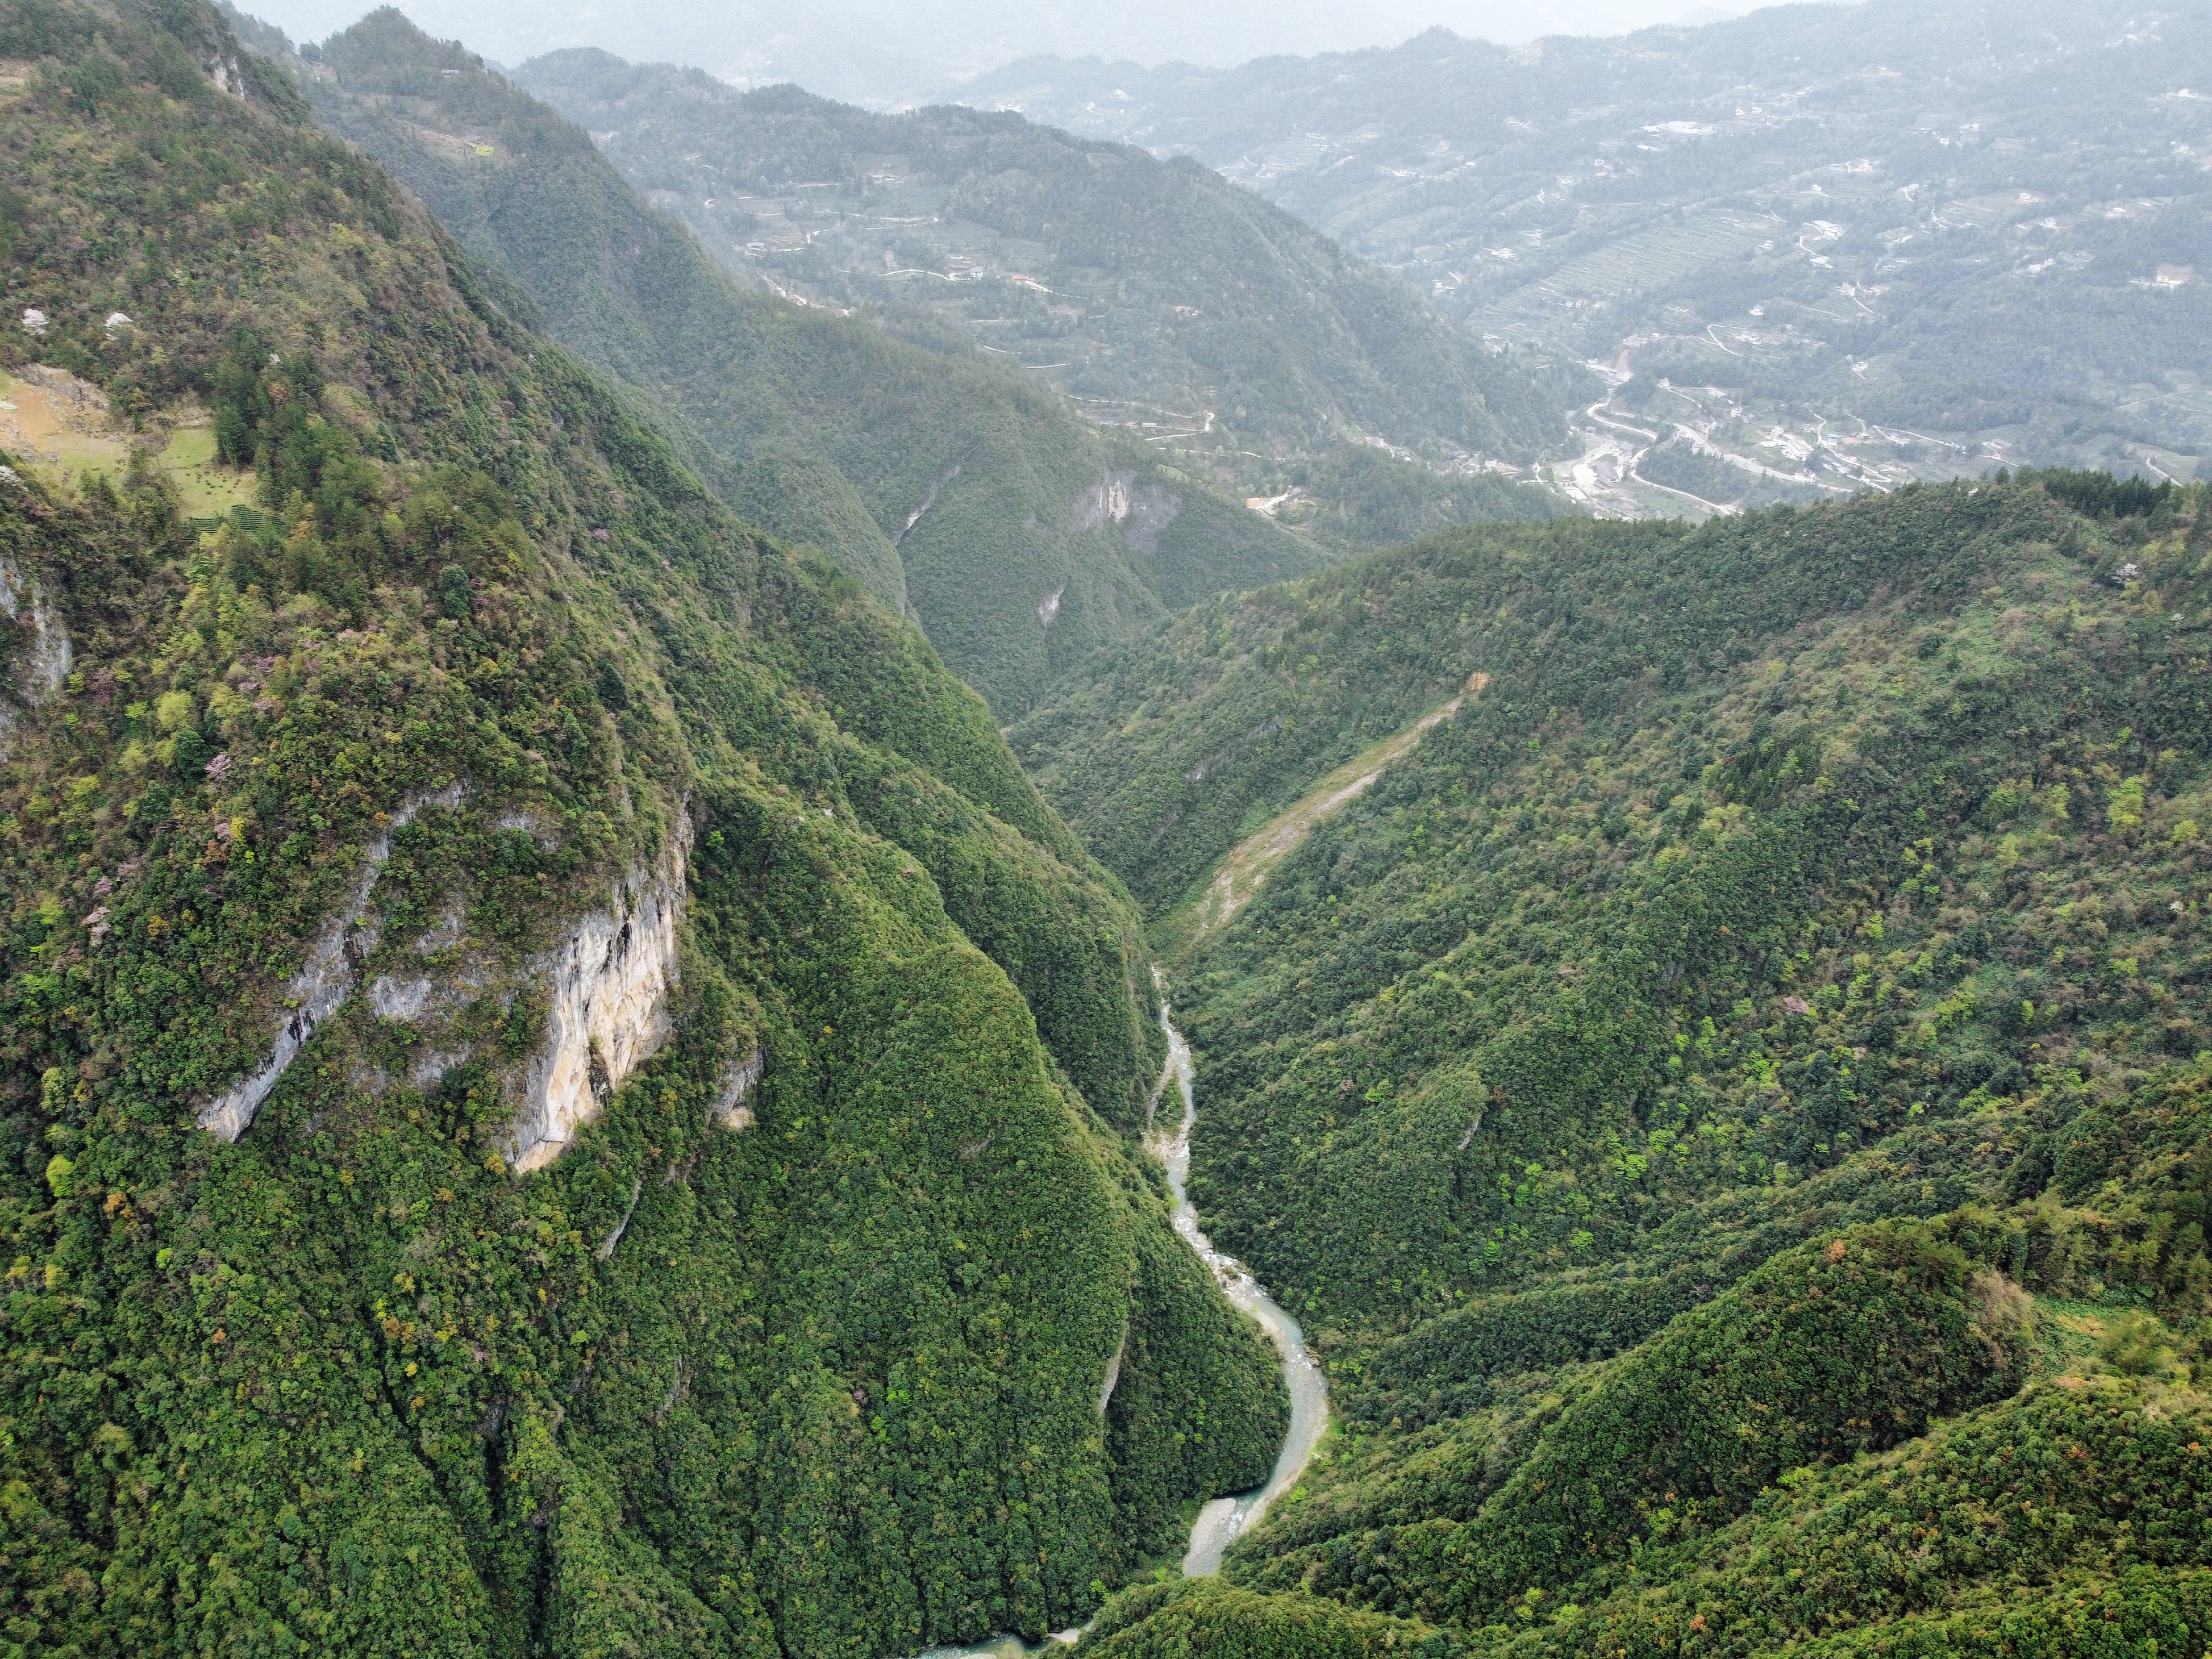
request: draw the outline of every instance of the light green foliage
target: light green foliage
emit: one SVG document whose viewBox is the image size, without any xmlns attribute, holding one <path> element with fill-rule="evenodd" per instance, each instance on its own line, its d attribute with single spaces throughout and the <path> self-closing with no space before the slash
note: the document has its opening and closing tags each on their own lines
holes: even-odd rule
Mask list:
<svg viewBox="0 0 2212 1659">
<path fill-rule="evenodd" d="M 1413 1656 L 1413 1659 L 1451 1659 L 1466 1650 L 1450 1634 L 1415 1623 L 1348 1608 L 1318 1597 L 1256 1595 L 1214 1578 L 1145 1586 L 1125 1592 L 1108 1604 L 1077 1650 L 1103 1659 L 1366 1659 L 1382 1654 Z"/>
<path fill-rule="evenodd" d="M 1732 1189 L 1800 1182 L 1887 1135 L 2037 1086 L 2059 1113 L 2080 1102 L 2070 1077 L 2160 1065 L 2201 1047 L 2196 846 L 2155 831 L 2192 811 L 2203 765 L 2191 647 L 2169 618 L 2202 608 L 2202 532 L 2181 516 L 2084 520 L 2053 495 L 2057 481 L 1944 489 L 1701 527 L 1575 526 L 1462 532 L 1299 585 L 1197 611 L 1015 734 L 1053 793 L 1139 894 L 1158 904 L 1193 890 L 1228 840 L 1360 741 L 1480 671 L 1489 685 L 1277 870 L 1256 900 L 1182 968 L 1181 1000 L 1209 1091 L 1194 1188 L 1223 1238 L 1316 1310 L 1387 1302 L 1428 1315 L 1471 1293 L 1610 1261 L 1681 1208 Z M 2143 836 L 2124 839 L 2049 809 L 2101 775 L 2154 777 Z M 2123 592 L 2106 579 L 2120 538 L 2158 586 Z"/>
<path fill-rule="evenodd" d="M 1208 1271 L 1167 1228 L 1154 1225 L 1136 1234 L 1138 1293 L 1120 1352 L 1120 1366 L 1107 1410 L 1121 1504 L 1144 1549 L 1153 1554 L 1179 1559 L 1187 1541 L 1178 1492 L 1246 1492 L 1266 1483 L 1288 1422 L 1287 1401 L 1276 1383 L 1279 1373 L 1224 1362 L 1226 1356 L 1242 1360 L 1250 1327 L 1215 1295 Z M 1154 1192 L 1132 1191 L 1132 1204 L 1158 1213 L 1164 1200 Z"/>
<path fill-rule="evenodd" d="M 1238 1585 L 1421 1620 L 1500 1651 L 1766 1652 L 1796 1641 L 1848 1652 L 2141 1651 L 2204 1636 L 2197 1530 L 2132 1518 L 2196 1505 L 2208 1200 L 2203 820 L 2208 531 L 2202 493 L 2050 472 L 1682 528 L 1596 524 L 1455 532 L 1286 587 L 1206 605 L 1097 669 L 1015 734 L 1053 794 L 1140 895 L 1165 904 L 1197 891 L 1222 854 L 1329 766 L 1484 673 L 1485 688 L 1287 858 L 1232 923 L 1198 939 L 1171 971 L 1204 1092 L 1192 1190 L 1209 1229 L 1297 1310 L 1331 1373 L 1340 1425 L 1304 1485 L 1230 1554 Z M 1946 1495 L 1967 1468 L 2072 1471 L 2112 1427 L 2128 1498 L 2026 1492 L 1966 1516 Z M 1898 1509 L 1879 1523 L 1852 1507 L 1881 1473 Z M 2033 1373 L 2047 1379 L 2016 1404 L 1984 1404 Z"/>
<path fill-rule="evenodd" d="M 193 524 L 146 466 L 62 495 L 27 477 L 0 494 L 0 555 L 71 632 L 74 670 L 51 695 L 15 681 L 0 803 L 0 1619 L 17 1653 L 813 1654 L 884 1651 L 1079 1621 L 1148 1550 L 1158 1513 L 1264 1471 L 1286 1407 L 1267 1344 L 1212 1292 L 1104 1114 L 1129 1122 L 1158 1060 L 1138 986 L 1134 911 L 1012 766 L 979 700 L 846 575 L 745 530 L 605 386 L 489 298 L 455 246 L 372 164 L 312 131 L 287 82 L 246 64 L 243 101 L 210 79 L 239 55 L 223 25 L 193 5 L 128 15 L 28 0 L 0 9 L 0 54 L 31 65 L 7 125 L 9 287 L 54 319 L 0 346 L 11 369 L 39 355 L 151 410 L 192 396 L 213 406 L 225 456 L 253 462 L 262 504 Z M 693 834 L 668 1038 L 548 1169 L 517 1177 L 501 1152 L 549 1016 L 545 960 L 622 874 L 668 848 L 683 820 Z M 359 983 L 434 974 L 436 1008 L 386 1018 L 358 992 L 324 1018 L 235 1145 L 200 1130 L 196 1110 L 262 1061 L 313 940 L 350 915 L 343 957 Z M 1117 1427 L 1097 1397 L 1127 1331 L 1147 1333 L 1121 1385 L 1207 1432 L 1205 1455 Z M 764 1062 L 733 1122 L 726 1091 L 748 1060 Z"/>
<path fill-rule="evenodd" d="M 1644 1564 L 1649 1588 L 1627 1583 L 1526 1638 L 1486 1632 L 1488 1648 L 1517 1653 L 1643 1656 L 1695 1650 L 1735 1656 L 1771 1652 L 1793 1642 L 1818 1655 L 2148 1655 L 2192 1647 L 2212 1620 L 2212 1573 L 2207 1573 L 2200 1521 L 2212 1476 L 2203 1446 L 2206 1425 L 2202 1401 L 2160 1399 L 2130 1386 L 2042 1387 L 2021 1400 L 1954 1422 L 1889 1455 L 1804 1476 L 1764 1496 L 1755 1510 L 1701 1550 L 1664 1552 Z"/>
<path fill-rule="evenodd" d="M 2019 1386 L 2027 1335 L 1993 1280 L 1970 1284 L 1970 1264 L 1958 1249 L 1915 1230 L 1878 1227 L 1777 1257 L 1728 1292 L 1674 1321 L 1658 1338 L 1607 1365 L 1588 1392 L 1565 1407 L 1492 1493 L 1478 1472 L 1498 1461 L 1494 1437 L 1450 1443 L 1428 1462 L 1367 1482 L 1384 1489 L 1353 1509 L 1331 1504 L 1338 1528 L 1327 1534 L 1292 1518 L 1299 1544 L 1251 1565 L 1243 1576 L 1257 1588 L 1306 1587 L 1469 1628 L 1504 1618 L 1529 1584 L 1553 1584 L 1660 1542 L 1725 1525 L 1784 1471 L 1891 1446 L 1944 1415 Z M 1425 1514 L 1396 1525 L 1341 1525 L 1410 1502 Z"/>
</svg>

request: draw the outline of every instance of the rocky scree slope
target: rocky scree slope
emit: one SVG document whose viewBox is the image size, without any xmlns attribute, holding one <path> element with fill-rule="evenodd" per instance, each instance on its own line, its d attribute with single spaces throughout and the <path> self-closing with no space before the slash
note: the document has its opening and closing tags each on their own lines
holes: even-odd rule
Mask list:
<svg viewBox="0 0 2212 1659">
<path fill-rule="evenodd" d="M 884 1652 L 1078 1621 L 1171 1529 L 1182 1501 L 1261 1479 L 1286 1411 L 1272 1356 L 1172 1238 L 1159 1193 L 1109 1120 L 1132 1123 L 1157 1064 L 1130 906 L 1020 777 L 981 702 L 848 577 L 744 529 L 601 381 L 497 304 L 454 243 L 371 161 L 316 133 L 287 80 L 262 70 L 210 10 L 23 0 L 0 9 L 0 55 L 11 62 L 0 265 L 10 307 L 44 315 L 0 343 L 10 372 L 40 362 L 100 387 L 123 418 L 202 415 L 259 505 L 194 522 L 145 465 L 64 491 L 15 457 L 0 479 L 9 724 L 0 761 L 0 1607 L 23 1652 Z"/>
</svg>

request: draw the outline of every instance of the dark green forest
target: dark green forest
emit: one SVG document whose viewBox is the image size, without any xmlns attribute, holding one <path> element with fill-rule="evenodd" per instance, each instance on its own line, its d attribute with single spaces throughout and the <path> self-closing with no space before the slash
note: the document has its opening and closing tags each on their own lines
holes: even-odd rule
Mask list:
<svg viewBox="0 0 2212 1659">
<path fill-rule="evenodd" d="M 125 459 L 73 485 L 32 452 L 0 465 L 0 1644 L 9 1654 L 910 1655 L 1006 1632 L 1127 1659 L 1820 1655 L 2171 1659 L 2212 1643 L 2210 888 L 2212 503 L 2202 488 L 2046 469 L 1675 524 L 1566 520 L 1455 526 L 1372 445 L 1317 450 L 1276 514 L 1425 540 L 1317 570 L 1316 544 L 1079 426 L 1055 398 L 884 325 L 744 295 L 562 119 L 391 13 L 302 56 L 190 0 L 0 0 L 2 369 L 94 410 Z M 1176 1573 L 1198 1504 L 1266 1480 L 1289 1420 L 1278 1357 L 1172 1225 L 1165 1175 L 1141 1150 L 1163 1073 L 1153 960 L 1197 1063 L 1190 1192 L 1205 1229 L 1296 1316 L 1330 1385 L 1332 1422 L 1313 1460 L 1206 1579 Z M 190 435 L 245 505 L 200 516 L 158 458 Z M 1218 875 L 1290 823 L 1241 909 L 1205 910 Z M 1097 589 L 990 592 L 1052 546 Z M 965 635 L 925 598 L 927 573 L 990 597 Z M 1513 519 L 1526 486 L 1464 472 L 1461 506 Z M 1397 738 L 1367 785 L 1315 807 L 1316 781 Z M 989 492 L 956 494 L 996 421 Z M 1016 609 L 1050 649 L 1004 645 Z M 763 105 L 833 137 L 823 110 Z"/>
<path fill-rule="evenodd" d="M 1159 1066 L 1135 908 L 1018 772 L 986 709 L 913 629 L 830 562 L 746 529 L 595 372 L 534 333 L 377 163 L 317 132 L 298 94 L 191 0 L 106 10 L 64 0 L 15 0 L 0 9 L 0 56 L 25 66 L 1 125 L 8 302 L 50 319 L 0 340 L 0 364 L 67 370 L 147 438 L 203 420 L 258 504 L 196 520 L 144 459 L 63 493 L 22 456 L 0 475 L 0 553 L 11 592 L 0 843 L 0 1632 L 11 1654 L 885 1653 L 1075 1623 L 1164 1547 L 1183 1504 L 1262 1477 L 1286 1410 L 1272 1352 L 1171 1234 L 1158 1178 L 1126 1140 Z M 595 1046 L 591 1110 L 557 1161 L 518 1174 L 509 1127 L 558 1018 L 544 965 L 641 871 L 673 868 L 682 905 L 659 1045 L 621 1075 Z M 234 1142 L 198 1118 L 309 1013 L 302 1047 Z M 307 977 L 337 964 L 371 994 L 292 1012 Z"/>
<path fill-rule="evenodd" d="M 1139 646 L 1106 653 L 1014 738 L 1042 784 L 1157 916 L 1194 900 L 1223 857 L 1329 768 L 1486 674 L 1481 690 L 1297 848 L 1227 927 L 1156 929 L 1199 1069 L 1192 1192 L 1210 1236 L 1253 1264 L 1327 1363 L 1340 1420 L 1301 1488 L 1230 1553 L 1227 1584 L 1115 1604 L 1093 1640 L 1115 1652 L 1437 1650 L 2150 1654 L 2205 1641 L 2202 1345 L 2212 1299 L 2203 1172 L 2212 1165 L 2204 878 L 2212 525 L 2202 492 L 2049 471 L 1679 526 L 1575 523 L 1460 530 L 1293 585 L 1203 605 Z"/>
</svg>

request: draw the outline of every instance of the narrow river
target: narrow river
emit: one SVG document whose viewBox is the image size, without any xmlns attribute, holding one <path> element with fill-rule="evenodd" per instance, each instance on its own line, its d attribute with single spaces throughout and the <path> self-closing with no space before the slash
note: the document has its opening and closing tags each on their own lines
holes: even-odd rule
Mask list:
<svg viewBox="0 0 2212 1659">
<path fill-rule="evenodd" d="M 1231 1301 L 1258 1321 L 1279 1351 L 1291 1406 L 1290 1426 L 1268 1481 L 1255 1492 L 1216 1498 L 1203 1507 L 1194 1523 L 1182 1571 L 1188 1577 L 1216 1574 L 1230 1543 L 1257 1521 L 1279 1494 L 1291 1488 L 1303 1474 L 1328 1424 L 1328 1404 L 1324 1375 L 1306 1348 L 1298 1324 L 1265 1292 L 1242 1263 L 1218 1250 L 1199 1226 L 1197 1214 L 1187 1194 L 1191 1133 L 1196 1115 L 1190 1051 L 1163 995 L 1159 1017 L 1169 1042 L 1169 1060 L 1152 1103 L 1152 1120 L 1145 1146 L 1165 1168 L 1173 1200 L 1172 1221 L 1177 1231 L 1212 1272 Z M 1075 1641 L 1081 1632 L 1069 1630 L 1032 1649 L 1011 1635 L 976 1647 L 932 1649 L 919 1659 L 1014 1659 Z M 1179 1100 L 1182 1110 L 1171 1125 L 1160 1121 L 1160 1109 Z"/>
<path fill-rule="evenodd" d="M 1259 1286 L 1244 1265 L 1217 1249 L 1199 1226 L 1197 1214 L 1187 1194 L 1191 1133 L 1196 1115 L 1190 1051 L 1163 999 L 1160 1017 L 1170 1042 L 1168 1073 L 1180 1097 L 1182 1111 L 1170 1132 L 1156 1125 L 1148 1146 L 1164 1165 L 1174 1200 L 1173 1222 L 1178 1232 L 1211 1268 L 1231 1301 L 1259 1321 L 1280 1352 L 1291 1406 L 1291 1424 L 1269 1480 L 1256 1492 L 1212 1500 L 1196 1519 L 1182 1571 L 1187 1577 L 1207 1577 L 1218 1571 L 1228 1544 L 1257 1520 L 1278 1495 L 1291 1487 L 1303 1474 L 1328 1424 L 1328 1405 L 1324 1375 L 1306 1348 L 1297 1323 Z"/>
</svg>

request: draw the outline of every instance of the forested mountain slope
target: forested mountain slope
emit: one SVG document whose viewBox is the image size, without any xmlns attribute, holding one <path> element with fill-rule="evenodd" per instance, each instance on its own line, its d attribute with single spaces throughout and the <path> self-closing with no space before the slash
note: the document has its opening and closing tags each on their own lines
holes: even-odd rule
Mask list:
<svg viewBox="0 0 2212 1659">
<path fill-rule="evenodd" d="M 1021 64 L 957 89 L 964 100 L 1214 166 L 1373 260 L 1404 272 L 1474 331 L 1601 363 L 1626 380 L 1581 432 L 1589 469 L 1568 481 L 1612 513 L 1680 513 L 1698 500 L 1759 504 L 2027 462 L 2198 477 L 2212 440 L 2212 265 L 2206 161 L 2212 157 L 2212 27 L 2202 6 L 2113 7 L 2092 0 L 1869 0 L 1861 5 L 1779 5 L 1700 28 L 1660 27 L 1613 40 L 1556 38 L 1510 49 L 1433 30 L 1390 51 L 1261 58 L 1233 70 L 1048 61 Z"/>
<path fill-rule="evenodd" d="M 1297 574 L 1320 563 L 1319 550 L 1155 458 L 1140 444 L 1095 433 L 1053 396 L 991 366 L 962 343 L 952 356 L 907 344 L 867 323 L 733 286 L 681 225 L 651 211 L 579 130 L 453 44 L 434 42 L 388 9 L 327 42 L 312 64 L 265 42 L 292 70 L 321 122 L 392 168 L 487 268 L 528 297 L 550 333 L 638 390 L 646 404 L 689 426 L 692 456 L 727 501 L 775 533 L 821 547 L 890 605 L 905 604 L 949 664 L 1007 717 L 1028 706 L 1056 665 L 1212 592 Z"/>
<path fill-rule="evenodd" d="M 1385 1614 L 1395 1640 L 1561 1652 L 1762 1652 L 1817 1638 L 1836 1651 L 2078 1653 L 2091 1620 L 2130 1654 L 2205 1638 L 2202 1398 L 2187 1386 L 2212 1307 L 2204 1230 L 2212 1134 L 2205 905 L 2212 520 L 2203 493 L 2048 472 L 1681 527 L 1576 524 L 1464 532 L 1191 614 L 1019 732 L 1075 821 L 1115 824 L 1104 856 L 1158 906 L 1191 892 L 1226 844 L 1364 738 L 1483 673 L 1485 686 L 1286 859 L 1237 917 L 1170 969 L 1206 1107 L 1194 1139 L 1192 1192 L 1208 1230 L 1299 1314 L 1352 1424 L 1325 1466 L 1230 1558 L 1237 1592 L 1198 1591 L 1118 1611 L 1095 1639 L 1129 1654 L 1304 1630 L 1286 1651 L 1337 1651 Z M 1329 1597 L 1340 1610 L 1253 1603 L 1253 1591 Z"/>
<path fill-rule="evenodd" d="M 1018 773 L 981 702 L 849 578 L 745 529 L 591 371 L 522 326 L 478 284 L 463 252 L 374 163 L 316 132 L 288 81 L 257 64 L 203 5 L 0 4 L 5 368 L 105 410 L 139 458 L 74 488 L 27 453 L 0 469 L 0 1623 L 17 1653 L 884 1653 L 1079 1621 L 1146 1553 L 1171 1545 L 1178 1504 L 1261 1478 L 1286 1411 L 1271 1356 L 1171 1234 L 1159 1192 L 1108 1121 L 1133 1122 L 1157 1066 L 1131 907 Z M 258 505 L 190 520 L 150 453 L 179 430 L 207 431 Z"/>
<path fill-rule="evenodd" d="M 743 93 L 701 72 L 574 50 L 531 60 L 516 78 L 588 131 L 635 187 L 689 223 L 728 270 L 829 304 L 926 311 L 1065 394 L 1092 421 L 1139 433 L 1178 460 L 1257 495 L 1279 495 L 1294 480 L 1326 500 L 1346 494 L 1322 464 L 1349 448 L 1398 460 L 1388 472 L 1430 501 L 1439 518 L 1548 516 L 1559 498 L 1510 481 L 1525 464 L 1564 441 L 1565 410 L 1598 391 L 1580 366 L 1495 354 L 1407 288 L 1261 199 L 1187 160 L 1163 163 L 1139 149 L 1075 138 L 1012 116 L 942 106 L 890 117 L 781 88 Z M 1412 538 L 1359 518 L 1314 515 L 1316 527 L 1370 547 Z"/>
</svg>

